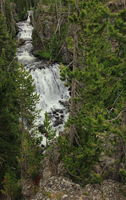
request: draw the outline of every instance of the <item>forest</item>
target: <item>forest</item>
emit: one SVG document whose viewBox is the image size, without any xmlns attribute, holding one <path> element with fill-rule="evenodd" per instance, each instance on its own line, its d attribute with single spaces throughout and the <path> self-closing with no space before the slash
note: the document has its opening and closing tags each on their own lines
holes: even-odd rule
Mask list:
<svg viewBox="0 0 126 200">
<path fill-rule="evenodd" d="M 73 0 L 0 0 L 0 200 L 36 200 L 47 199 L 64 200 L 75 200 L 79 199 L 90 200 L 96 199 L 97 200 L 126 200 L 126 75 L 126 0 Z M 68 191 L 69 186 L 65 186 L 64 179 L 71 183 L 71 189 Z M 103 190 L 105 182 L 107 186 L 106 192 Z M 42 123 L 37 123 L 39 118 Z M 90 184 L 90 190 L 86 189 Z M 39 110 L 36 109 L 39 104 Z M 96 187 L 98 195 L 95 192 Z M 77 187 L 81 188 L 76 191 Z M 112 197 L 109 193 L 113 193 Z"/>
</svg>

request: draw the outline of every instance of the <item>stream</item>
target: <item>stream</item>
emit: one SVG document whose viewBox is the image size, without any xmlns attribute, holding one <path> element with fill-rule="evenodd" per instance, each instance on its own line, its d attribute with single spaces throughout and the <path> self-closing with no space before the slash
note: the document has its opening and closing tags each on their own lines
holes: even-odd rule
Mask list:
<svg viewBox="0 0 126 200">
<path fill-rule="evenodd" d="M 32 41 L 32 35 L 33 27 L 31 24 L 31 16 L 30 18 L 31 13 L 32 12 L 28 11 L 28 17 L 26 21 L 24 21 L 17 23 L 17 24 L 19 31 L 17 36 L 18 40 L 22 41 L 23 44 L 18 47 L 17 51 L 17 55 L 18 61 L 24 65 L 26 69 L 30 71 L 30 73 L 32 76 L 36 87 L 36 91 L 39 95 L 40 96 L 40 100 L 38 104 L 36 105 L 36 109 L 41 109 L 39 116 L 37 120 L 37 125 L 40 126 L 42 125 L 44 120 L 45 115 L 46 111 L 49 115 L 53 126 L 57 132 L 63 131 L 64 125 L 68 118 L 69 114 L 69 108 L 68 104 L 69 98 L 70 97 L 68 88 L 64 85 L 64 82 L 60 80 L 60 72 L 59 65 L 57 64 L 46 66 L 44 62 L 45 61 L 40 60 L 33 55 L 32 52 L 33 48 Z"/>
</svg>

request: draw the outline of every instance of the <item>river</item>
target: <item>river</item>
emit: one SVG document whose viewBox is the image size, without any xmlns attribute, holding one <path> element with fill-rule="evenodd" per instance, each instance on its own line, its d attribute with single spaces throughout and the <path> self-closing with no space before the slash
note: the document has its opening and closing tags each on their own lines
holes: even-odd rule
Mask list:
<svg viewBox="0 0 126 200">
<path fill-rule="evenodd" d="M 47 66 L 44 61 L 40 60 L 33 55 L 32 52 L 33 48 L 32 41 L 32 35 L 33 27 L 31 23 L 31 19 L 30 18 L 31 13 L 29 10 L 27 19 L 28 20 L 17 23 L 17 24 L 19 31 L 17 36 L 18 40 L 23 41 L 23 44 L 18 47 L 17 51 L 17 55 L 18 61 L 24 65 L 27 70 L 29 70 L 33 78 L 36 87 L 36 91 L 39 95 L 40 96 L 40 100 L 38 104 L 36 105 L 36 109 L 41 109 L 37 122 L 38 126 L 40 126 L 43 124 L 45 113 L 46 112 L 48 113 L 51 119 L 53 127 L 58 131 L 56 132 L 63 131 L 64 125 L 68 118 L 69 114 L 68 104 L 69 98 L 69 92 L 68 88 L 64 85 L 64 82 L 60 80 L 60 72 L 59 65 L 55 64 Z"/>
</svg>

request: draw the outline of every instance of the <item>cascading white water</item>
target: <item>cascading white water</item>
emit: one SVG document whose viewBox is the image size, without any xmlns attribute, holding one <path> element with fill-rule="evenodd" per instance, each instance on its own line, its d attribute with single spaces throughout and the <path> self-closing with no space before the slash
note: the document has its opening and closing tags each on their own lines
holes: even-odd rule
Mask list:
<svg viewBox="0 0 126 200">
<path fill-rule="evenodd" d="M 63 128 L 64 124 L 68 117 L 68 106 L 66 106 L 68 102 L 69 98 L 69 93 L 68 89 L 60 79 L 60 74 L 59 65 L 57 64 L 50 66 L 44 67 L 44 63 L 36 58 L 32 53 L 33 46 L 32 45 L 32 35 L 33 27 L 30 23 L 30 17 L 31 13 L 29 10 L 28 15 L 28 19 L 25 21 L 17 23 L 19 30 L 19 32 L 17 36 L 20 41 L 21 39 L 23 44 L 17 49 L 17 56 L 20 63 L 24 64 L 27 69 L 29 69 L 35 83 L 37 92 L 40 96 L 40 100 L 38 104 L 39 105 L 36 105 L 37 109 L 41 109 L 40 115 L 37 121 L 37 122 L 40 126 L 43 123 L 44 117 L 45 112 L 48 112 L 50 114 L 54 127 L 58 130 L 63 130 Z"/>
</svg>

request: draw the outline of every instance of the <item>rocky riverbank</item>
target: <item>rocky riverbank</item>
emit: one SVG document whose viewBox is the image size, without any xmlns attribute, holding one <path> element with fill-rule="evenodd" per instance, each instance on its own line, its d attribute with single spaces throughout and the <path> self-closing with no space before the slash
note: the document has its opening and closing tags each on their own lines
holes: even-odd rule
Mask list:
<svg viewBox="0 0 126 200">
<path fill-rule="evenodd" d="M 92 184 L 94 185 L 89 184 L 84 187 L 82 187 L 79 185 L 74 183 L 70 180 L 64 177 L 61 177 L 53 176 L 43 182 L 43 180 L 40 181 L 40 185 L 37 191 L 36 195 L 31 196 L 31 192 L 33 188 L 32 185 L 28 184 L 29 185 L 25 185 L 25 189 L 24 189 L 26 197 L 26 200 L 74 200 L 126 200 L 126 185 L 121 184 L 112 180 L 104 180 L 103 183 L 99 184 Z"/>
</svg>

